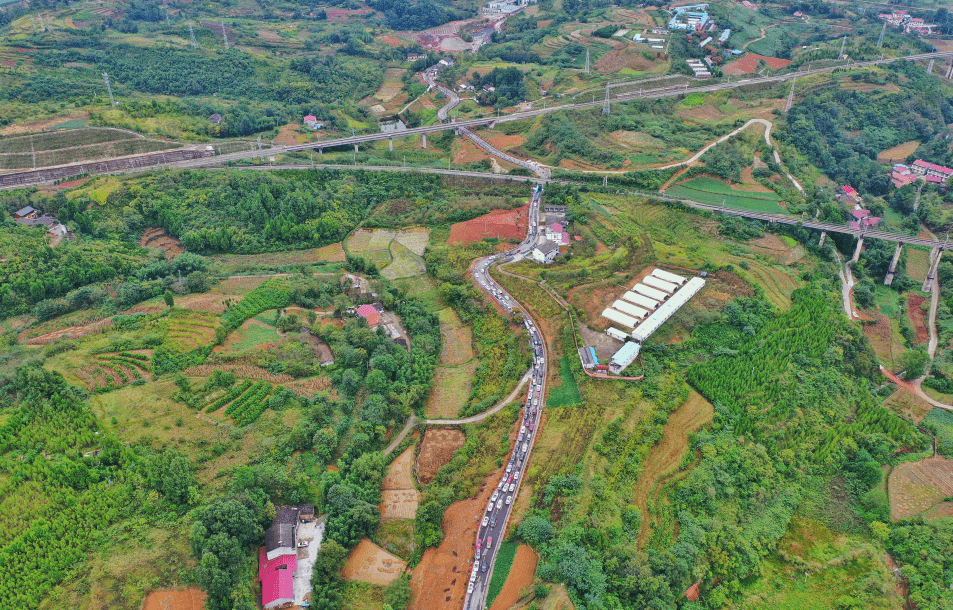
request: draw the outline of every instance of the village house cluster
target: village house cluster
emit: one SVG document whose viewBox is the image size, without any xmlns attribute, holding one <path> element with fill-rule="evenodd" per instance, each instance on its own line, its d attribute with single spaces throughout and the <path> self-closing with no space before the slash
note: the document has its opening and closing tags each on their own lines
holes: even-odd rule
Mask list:
<svg viewBox="0 0 953 610">
<path fill-rule="evenodd" d="M 919 159 L 909 166 L 902 164 L 895 164 L 892 169 L 891 174 L 891 180 L 894 186 L 898 188 L 915 182 L 921 180 L 929 183 L 945 185 L 953 174 L 953 169 L 942 166 Z"/>
<path fill-rule="evenodd" d="M 14 221 L 25 226 L 41 226 L 45 227 L 48 234 L 54 237 L 66 237 L 69 232 L 66 226 L 59 222 L 57 218 L 48 214 L 44 214 L 31 206 L 27 206 L 13 213 Z"/>
<path fill-rule="evenodd" d="M 905 33 L 913 33 L 923 35 L 929 35 L 934 33 L 934 29 L 938 26 L 935 24 L 927 24 L 923 18 L 918 18 L 912 17 L 906 10 L 894 10 L 893 12 L 879 14 L 878 18 L 886 22 L 889 26 L 901 29 Z"/>
</svg>

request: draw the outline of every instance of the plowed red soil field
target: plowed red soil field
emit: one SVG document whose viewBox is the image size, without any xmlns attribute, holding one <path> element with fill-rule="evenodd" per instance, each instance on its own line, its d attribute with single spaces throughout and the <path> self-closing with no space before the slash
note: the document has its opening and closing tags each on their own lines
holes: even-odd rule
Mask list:
<svg viewBox="0 0 953 610">
<path fill-rule="evenodd" d="M 927 327 L 927 314 L 922 308 L 922 304 L 928 300 L 924 297 L 916 294 L 910 294 L 908 297 L 908 314 L 916 333 L 916 339 L 918 344 L 927 344 L 929 341 L 929 331 Z"/>
<path fill-rule="evenodd" d="M 758 64 L 762 59 L 768 66 L 775 70 L 781 69 L 786 67 L 792 62 L 789 60 L 764 56 L 753 53 L 748 53 L 739 60 L 727 64 L 722 68 L 724 73 L 733 75 L 746 74 L 752 74 L 757 72 Z"/>
<path fill-rule="evenodd" d="M 143 610 L 203 610 L 205 606 L 204 602 L 207 595 L 197 587 L 184 590 L 165 590 L 155 591 L 149 594 L 146 598 L 143 605 Z"/>
<path fill-rule="evenodd" d="M 538 562 L 538 557 L 528 545 L 521 544 L 517 549 L 512 567 L 503 587 L 493 604 L 490 610 L 507 610 L 515 605 L 520 600 L 520 590 L 526 591 L 532 588 Z"/>
<path fill-rule="evenodd" d="M 512 210 L 495 210 L 487 214 L 465 222 L 453 224 L 450 230 L 449 244 L 468 244 L 488 238 L 506 239 L 513 238 L 521 240 L 525 237 L 527 229 L 527 217 L 528 205 Z"/>
</svg>

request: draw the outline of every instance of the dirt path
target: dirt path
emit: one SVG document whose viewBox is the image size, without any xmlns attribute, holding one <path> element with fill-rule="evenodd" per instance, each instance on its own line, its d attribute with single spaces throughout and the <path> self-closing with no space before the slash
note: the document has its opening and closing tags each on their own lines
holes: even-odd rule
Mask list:
<svg viewBox="0 0 953 610">
<path fill-rule="evenodd" d="M 854 281 L 849 266 L 849 262 L 838 269 L 838 271 L 841 281 L 843 308 L 848 318 L 852 320 L 857 316 L 853 309 L 850 297 L 850 292 L 854 285 Z M 840 263 L 840 257 L 838 253 L 838 260 Z"/>
<path fill-rule="evenodd" d="M 404 427 L 394 440 L 384 451 L 385 456 L 393 452 L 401 443 L 409 432 L 416 424 L 416 415 L 412 413 Z"/>
<path fill-rule="evenodd" d="M 921 386 L 922 382 L 922 378 L 910 382 L 901 379 L 880 364 L 880 371 L 888 379 L 899 387 L 919 397 L 935 407 L 951 411 L 953 411 L 953 405 L 949 405 L 939 402 L 928 395 L 923 391 Z"/>
<path fill-rule="evenodd" d="M 479 414 L 467 418 L 455 419 L 429 419 L 425 421 L 429 425 L 455 425 L 481 422 L 491 415 L 499 411 L 505 406 L 513 402 L 517 397 L 526 383 L 530 378 L 530 371 L 528 370 L 521 379 L 518 385 L 508 396 L 491 408 Z"/>
<path fill-rule="evenodd" d="M 760 28 L 760 37 L 747 42 L 740 48 L 745 51 L 749 45 L 753 43 L 764 39 L 766 35 L 765 28 Z"/>
</svg>

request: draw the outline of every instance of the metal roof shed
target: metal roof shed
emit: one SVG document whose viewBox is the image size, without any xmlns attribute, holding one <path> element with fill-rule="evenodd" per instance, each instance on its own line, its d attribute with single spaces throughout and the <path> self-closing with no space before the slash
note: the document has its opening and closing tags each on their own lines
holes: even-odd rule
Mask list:
<svg viewBox="0 0 953 610">
<path fill-rule="evenodd" d="M 652 271 L 652 275 L 662 280 L 681 286 L 687 282 L 686 278 L 661 269 L 656 268 Z"/>
<path fill-rule="evenodd" d="M 668 301 L 663 304 L 635 329 L 631 333 L 632 338 L 642 343 L 704 286 L 705 282 L 702 278 L 693 278 Z"/>
<path fill-rule="evenodd" d="M 666 300 L 670 295 L 654 288 L 649 287 L 640 283 L 633 286 L 632 290 L 637 293 L 641 294 L 657 301 L 662 302 Z"/>
<path fill-rule="evenodd" d="M 678 288 L 678 286 L 669 282 L 665 281 L 653 276 L 647 276 L 642 280 L 644 284 L 669 293 L 674 293 Z"/>
<path fill-rule="evenodd" d="M 611 337 L 621 341 L 627 341 L 629 337 L 628 333 L 620 330 L 613 327 L 609 327 L 606 331 L 606 334 Z"/>
<path fill-rule="evenodd" d="M 631 291 L 624 294 L 621 298 L 650 311 L 655 309 L 660 305 L 657 301 Z"/>
<path fill-rule="evenodd" d="M 606 308 L 602 313 L 602 316 L 625 327 L 634 328 L 639 324 L 638 320 L 633 317 L 610 308 Z"/>
<path fill-rule="evenodd" d="M 612 308 L 632 316 L 641 320 L 647 316 L 649 312 L 642 308 L 621 300 L 617 300 L 612 304 Z"/>
<path fill-rule="evenodd" d="M 629 341 L 613 355 L 610 361 L 610 371 L 617 374 L 629 366 L 633 362 L 640 352 L 641 344 Z"/>
</svg>

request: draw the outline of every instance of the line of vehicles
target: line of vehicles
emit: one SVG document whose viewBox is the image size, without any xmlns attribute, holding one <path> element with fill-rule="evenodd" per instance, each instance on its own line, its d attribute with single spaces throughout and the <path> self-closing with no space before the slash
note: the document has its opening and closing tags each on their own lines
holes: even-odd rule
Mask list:
<svg viewBox="0 0 953 610">
<path fill-rule="evenodd" d="M 487 272 L 490 266 L 527 247 L 533 248 L 538 223 L 533 220 L 538 218 L 542 186 L 537 184 L 531 200 L 529 229 L 526 240 L 519 246 L 502 255 L 498 254 L 478 260 L 473 273 L 475 281 L 508 311 L 519 310 L 523 313 L 523 323 L 528 332 L 533 358 L 527 399 L 522 408 L 520 427 L 514 447 L 500 480 L 490 498 L 481 519 L 474 550 L 473 566 L 470 573 L 464 605 L 464 610 L 478 610 L 483 607 L 496 553 L 504 533 L 536 437 L 544 392 L 546 376 L 546 350 L 540 330 L 527 313 Z"/>
</svg>

